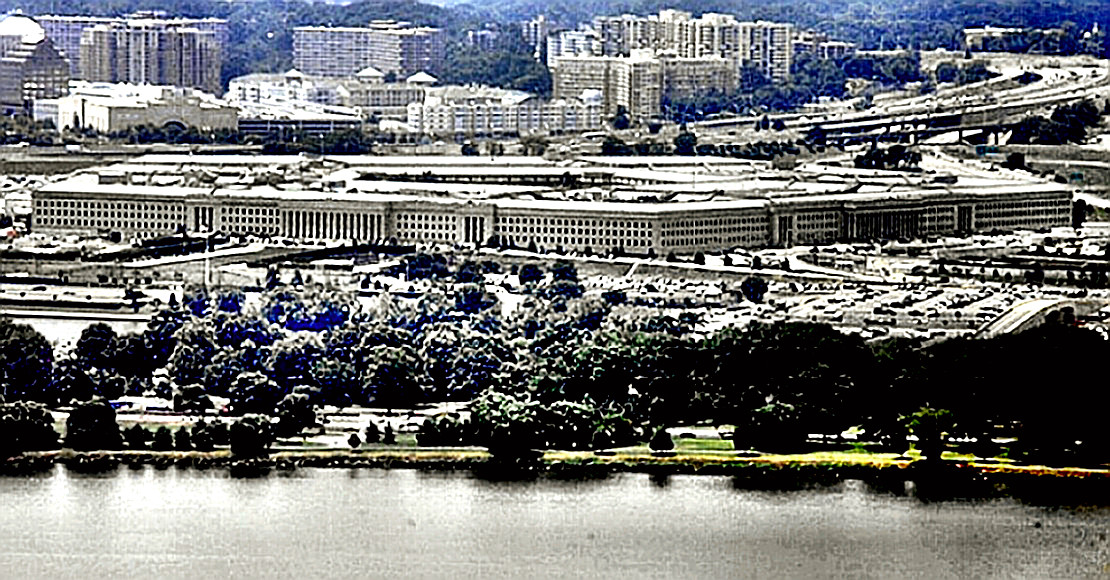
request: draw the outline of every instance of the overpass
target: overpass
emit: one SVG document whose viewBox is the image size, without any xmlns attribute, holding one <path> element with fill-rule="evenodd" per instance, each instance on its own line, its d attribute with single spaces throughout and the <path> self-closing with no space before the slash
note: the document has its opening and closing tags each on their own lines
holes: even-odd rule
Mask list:
<svg viewBox="0 0 1110 580">
<path fill-rule="evenodd" d="M 1044 324 L 1055 317 L 1082 316 L 1091 314 L 1106 306 L 1109 302 L 1102 300 L 1046 299 L 1035 299 L 1016 304 L 993 320 L 980 327 L 973 336 L 977 338 L 992 338 L 1006 334 L 1017 334 Z"/>
</svg>

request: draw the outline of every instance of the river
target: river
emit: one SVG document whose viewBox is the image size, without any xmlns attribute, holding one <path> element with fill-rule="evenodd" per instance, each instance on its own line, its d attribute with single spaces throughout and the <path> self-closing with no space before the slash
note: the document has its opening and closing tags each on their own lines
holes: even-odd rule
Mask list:
<svg viewBox="0 0 1110 580">
<path fill-rule="evenodd" d="M 628 578 L 827 577 L 1068 577 L 1096 575 L 1110 568 L 1110 509 L 1035 508 L 1012 500 L 925 503 L 914 498 L 873 492 L 857 481 L 814 491 L 773 492 L 738 489 L 727 476 L 673 476 L 664 480 L 640 474 L 621 474 L 598 480 L 493 482 L 469 474 L 407 470 L 303 469 L 256 479 L 231 479 L 225 470 L 158 469 L 120 470 L 104 475 L 77 474 L 60 467 L 42 476 L 0 479 L 0 576 L 16 578 L 106 577 L 287 577 L 541 578 L 546 577 Z"/>
</svg>

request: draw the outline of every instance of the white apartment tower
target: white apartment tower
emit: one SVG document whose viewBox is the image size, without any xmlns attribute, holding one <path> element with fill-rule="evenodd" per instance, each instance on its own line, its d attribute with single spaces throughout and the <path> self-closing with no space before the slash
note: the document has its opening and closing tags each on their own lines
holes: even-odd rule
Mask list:
<svg viewBox="0 0 1110 580">
<path fill-rule="evenodd" d="M 221 42 L 217 33 L 180 25 L 171 21 L 152 19 L 130 19 L 95 25 L 82 31 L 80 48 L 81 78 L 91 82 L 102 82 L 165 85 L 198 89 L 214 94 L 220 93 L 222 56 Z"/>
<path fill-rule="evenodd" d="M 410 27 L 405 23 L 390 21 L 374 21 L 367 27 L 294 27 L 293 47 L 295 68 L 308 75 L 339 77 L 352 76 L 369 66 L 387 74 L 392 73 L 399 76 L 408 76 L 418 72 L 437 71 L 442 67 L 446 49 L 446 33 L 440 28 Z"/>
<path fill-rule="evenodd" d="M 190 28 L 214 33 L 219 44 L 221 53 L 225 51 L 228 39 L 228 29 L 226 20 L 214 18 L 152 18 L 146 14 L 137 14 L 126 18 L 119 18 L 84 16 L 42 15 L 34 17 L 45 31 L 46 35 L 65 55 L 69 59 L 71 75 L 74 79 L 81 79 L 82 70 L 80 54 L 81 38 L 84 30 L 100 25 L 112 25 L 136 19 L 158 21 L 169 27 L 182 28 Z"/>
</svg>

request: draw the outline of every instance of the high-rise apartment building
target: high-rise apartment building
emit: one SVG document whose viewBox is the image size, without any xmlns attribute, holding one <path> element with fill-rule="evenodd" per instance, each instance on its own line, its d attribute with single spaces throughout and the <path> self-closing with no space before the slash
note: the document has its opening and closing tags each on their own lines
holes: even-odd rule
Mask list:
<svg viewBox="0 0 1110 580">
<path fill-rule="evenodd" d="M 172 21 L 152 19 L 131 19 L 99 25 L 83 30 L 80 45 L 82 79 L 93 82 L 117 82 L 139 84 L 166 85 L 199 89 L 216 95 L 220 92 L 221 82 L 220 78 L 222 54 L 220 41 L 216 33 L 182 26 Z"/>
<path fill-rule="evenodd" d="M 553 95 L 554 99 L 578 99 L 595 92 L 601 93 L 603 113 L 607 116 L 615 115 L 622 106 L 634 121 L 644 121 L 656 117 L 660 111 L 663 82 L 662 62 L 647 51 L 635 51 L 628 57 L 594 56 L 580 56 L 555 59 L 552 65 Z"/>
<path fill-rule="evenodd" d="M 534 58 L 539 62 L 546 46 L 548 36 L 551 31 L 550 23 L 542 14 L 530 20 L 521 23 L 521 32 L 525 42 L 532 50 Z"/>
<path fill-rule="evenodd" d="M 366 28 L 340 27 L 294 27 L 293 46 L 295 68 L 308 75 L 345 77 L 350 76 L 369 66 L 388 74 L 407 76 L 423 71 L 440 71 L 446 52 L 446 33 L 440 28 L 410 27 L 405 23 L 389 21 L 376 21 Z"/>
<path fill-rule="evenodd" d="M 707 56 L 694 58 L 682 57 L 671 54 L 660 54 L 658 57 L 662 65 L 662 96 L 672 100 L 686 100 L 697 97 L 715 94 L 722 95 L 733 93 L 739 88 L 739 75 L 734 61 L 718 56 Z"/>
<path fill-rule="evenodd" d="M 546 65 L 551 68 L 555 59 L 580 56 L 604 56 L 600 39 L 596 32 L 592 30 L 576 30 L 572 31 L 565 31 L 551 35 L 547 38 L 546 55 Z"/>
<path fill-rule="evenodd" d="M 214 33 L 220 45 L 221 54 L 225 50 L 228 40 L 228 29 L 226 20 L 214 18 L 177 18 L 169 19 L 157 17 L 151 13 L 139 13 L 126 18 L 117 18 L 82 16 L 43 15 L 35 17 L 45 31 L 47 37 L 63 52 L 70 62 L 70 73 L 73 78 L 80 79 L 82 74 L 80 53 L 81 37 L 84 30 L 100 25 L 110 25 L 132 19 L 154 20 L 163 22 L 168 26 L 183 28 L 190 28 Z"/>
<path fill-rule="evenodd" d="M 707 13 L 695 19 L 688 11 L 664 10 L 656 15 L 644 16 L 628 15 L 595 17 L 590 27 L 575 31 L 567 31 L 551 36 L 548 43 L 549 56 L 558 48 L 557 56 L 583 55 L 588 53 L 582 48 L 587 39 L 594 43 L 589 54 L 619 57 L 628 56 L 634 51 L 643 49 L 669 53 L 686 58 L 723 58 L 732 62 L 737 69 L 747 66 L 753 67 L 776 82 L 788 81 L 793 57 L 793 27 L 788 24 L 765 22 L 740 22 L 732 15 Z"/>
<path fill-rule="evenodd" d="M 740 41 L 741 66 L 753 67 L 775 83 L 782 83 L 789 80 L 794 54 L 793 42 L 794 38 L 793 27 L 789 24 L 765 22 L 740 22 Z"/>
</svg>

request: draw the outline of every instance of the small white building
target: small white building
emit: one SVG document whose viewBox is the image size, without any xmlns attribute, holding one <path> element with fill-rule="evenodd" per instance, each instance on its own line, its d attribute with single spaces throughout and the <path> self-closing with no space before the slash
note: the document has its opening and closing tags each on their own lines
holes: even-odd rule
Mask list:
<svg viewBox="0 0 1110 580">
<path fill-rule="evenodd" d="M 235 78 L 230 81 L 226 99 L 235 104 L 256 104 L 282 107 L 312 105 L 340 106 L 354 110 L 365 119 L 371 118 L 397 120 L 405 120 L 409 104 L 423 102 L 426 88 L 438 81 L 425 73 L 417 73 L 399 82 L 386 82 L 384 74 L 372 67 L 366 67 L 352 77 L 342 78 L 306 75 L 295 69 L 280 74 L 258 73 Z"/>
</svg>

